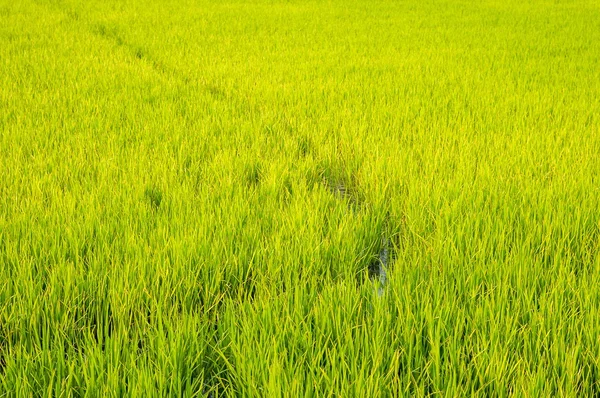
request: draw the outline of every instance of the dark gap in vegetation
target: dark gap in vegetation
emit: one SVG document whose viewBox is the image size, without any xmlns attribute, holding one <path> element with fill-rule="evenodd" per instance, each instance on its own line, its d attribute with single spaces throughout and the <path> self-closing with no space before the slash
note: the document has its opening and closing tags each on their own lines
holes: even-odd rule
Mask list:
<svg viewBox="0 0 600 398">
<path fill-rule="evenodd" d="M 344 179 L 331 178 L 331 176 L 324 176 L 323 182 L 328 191 L 333 194 L 337 198 L 343 200 L 353 209 L 359 207 L 362 203 L 362 199 L 356 188 L 352 186 L 349 182 L 342 180 Z"/>
<path fill-rule="evenodd" d="M 376 257 L 370 263 L 368 267 L 368 273 L 369 279 L 378 283 L 378 294 L 379 296 L 383 295 L 384 288 L 387 282 L 387 270 L 389 266 L 390 260 L 390 251 L 391 251 L 389 239 L 386 237 L 381 238 L 381 247 Z"/>
<path fill-rule="evenodd" d="M 192 304 L 188 304 L 185 308 L 185 313 L 190 314 L 199 314 L 203 316 L 207 317 L 210 322 L 215 322 L 221 312 L 224 305 L 224 295 L 222 295 L 217 298 L 207 302 L 201 294 L 196 305 Z M 218 290 L 221 291 L 227 291 L 227 287 L 223 287 Z"/>
<path fill-rule="evenodd" d="M 115 28 L 110 28 L 106 25 L 101 23 L 92 28 L 92 33 L 93 33 L 101 37 L 114 42 L 119 46 L 123 46 L 124 44 L 122 39 L 117 33 Z"/>
<path fill-rule="evenodd" d="M 40 295 L 44 295 L 48 287 L 48 282 L 49 272 L 51 268 L 50 264 L 46 262 L 39 261 L 35 261 L 33 266 L 34 280 L 36 280 L 40 288 Z"/>
<path fill-rule="evenodd" d="M 145 197 L 148 201 L 151 207 L 155 211 L 159 209 L 162 203 L 163 199 L 163 193 L 158 188 L 152 187 L 150 187 L 145 190 L 144 195 Z"/>
<path fill-rule="evenodd" d="M 97 238 L 96 228 L 94 228 L 90 237 L 86 237 L 83 242 L 83 243 L 79 249 L 79 251 L 75 261 L 81 265 L 84 271 L 88 271 L 91 265 L 93 256 L 95 255 L 96 247 L 97 246 L 93 243 L 98 241 Z"/>
<path fill-rule="evenodd" d="M 337 198 L 345 201 L 352 210 L 358 210 L 364 205 L 365 199 L 364 195 L 360 190 L 358 180 L 356 174 L 342 162 L 333 164 L 331 161 L 322 161 L 317 168 L 318 180 L 320 180 L 326 189 Z"/>
<path fill-rule="evenodd" d="M 293 184 L 292 180 L 289 176 L 285 176 L 282 181 L 280 188 L 278 191 L 278 200 L 282 202 L 287 205 L 289 205 L 294 194 Z"/>
<path fill-rule="evenodd" d="M 138 47 L 134 49 L 134 55 L 138 60 L 142 60 L 146 57 L 144 52 L 142 48 Z"/>
<path fill-rule="evenodd" d="M 386 286 L 388 282 L 388 275 L 389 271 L 397 257 L 397 251 L 399 247 L 401 235 L 395 231 L 399 230 L 403 227 L 393 221 L 387 212 L 382 221 L 375 221 L 375 230 L 368 234 L 365 244 L 366 248 L 363 253 L 366 257 L 367 263 L 358 264 L 357 273 L 358 283 L 361 284 L 365 282 L 365 270 L 364 266 L 366 265 L 367 276 L 369 280 L 377 286 L 377 292 L 379 296 L 383 295 Z"/>
<path fill-rule="evenodd" d="M 101 350 L 104 351 L 106 347 L 106 340 L 112 337 L 114 333 L 115 327 L 114 317 L 111 304 L 107 302 L 105 308 L 98 308 L 91 314 L 81 314 L 85 317 L 87 315 L 89 331 L 90 331 L 92 337 L 96 344 L 100 345 Z M 102 310 L 102 315 L 100 315 L 100 310 Z"/>
<path fill-rule="evenodd" d="M 91 307 L 90 303 L 85 301 L 82 303 L 77 303 L 79 304 L 75 309 L 73 314 L 74 322 L 74 332 L 71 336 L 66 339 L 69 344 L 65 344 L 65 353 L 65 358 L 68 358 L 68 348 L 70 348 L 77 354 L 82 353 L 86 349 L 80 345 L 84 340 L 84 330 L 86 329 L 87 317 L 88 316 L 87 312 Z"/>
<path fill-rule="evenodd" d="M 6 331 L 5 331 L 3 326 L 1 324 L 0 327 L 0 375 L 4 374 L 6 367 L 6 358 L 5 358 L 8 345 L 8 339 L 5 335 Z"/>
<path fill-rule="evenodd" d="M 217 397 L 226 395 L 228 386 L 231 380 L 231 371 L 225 358 L 230 358 L 232 355 L 229 347 L 231 343 L 228 339 L 227 331 L 219 330 L 218 325 L 215 323 L 215 332 L 212 343 L 208 345 L 208 351 L 203 359 L 203 364 L 205 372 L 204 385 L 202 388 L 202 394 L 207 397 L 210 396 Z"/>
<path fill-rule="evenodd" d="M 495 390 L 493 386 L 493 380 L 490 380 L 490 378 L 484 375 L 479 374 L 476 367 L 471 367 L 472 371 L 473 389 L 479 394 L 486 397 L 490 397 L 494 396 Z M 554 393 L 549 396 L 556 396 Z"/>
<path fill-rule="evenodd" d="M 219 100 L 223 100 L 227 99 L 227 96 L 225 91 L 217 85 L 213 83 L 209 83 L 205 85 L 206 91 L 214 98 Z"/>
<path fill-rule="evenodd" d="M 299 156 L 303 158 L 309 155 L 309 154 L 313 154 L 314 150 L 312 140 L 307 136 L 301 136 L 298 140 L 298 152 Z"/>
<path fill-rule="evenodd" d="M 3 17 L 8 17 L 11 15 L 11 11 L 9 7 L 7 6 L 3 6 L 1 7 L 0 8 L 0 16 Z"/>
<path fill-rule="evenodd" d="M 262 167 L 260 163 L 256 162 L 251 164 L 246 164 L 244 172 L 244 179 L 245 183 L 248 188 L 254 188 L 260 185 L 262 178 Z"/>
<path fill-rule="evenodd" d="M 579 239 L 573 237 L 569 239 L 568 250 L 570 257 L 571 270 L 575 276 L 588 275 L 594 272 L 594 268 L 600 247 L 600 224 L 597 224 L 592 220 L 583 232 L 583 236 Z"/>
<path fill-rule="evenodd" d="M 80 18 L 80 17 L 79 13 L 75 10 L 71 9 L 66 9 L 65 12 L 69 19 L 70 19 L 75 22 L 78 22 Z"/>
</svg>

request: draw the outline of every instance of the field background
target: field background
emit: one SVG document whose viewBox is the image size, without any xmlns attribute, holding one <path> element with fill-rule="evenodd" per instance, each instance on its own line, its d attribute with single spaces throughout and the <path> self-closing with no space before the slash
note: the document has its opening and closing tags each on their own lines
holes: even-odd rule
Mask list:
<svg viewBox="0 0 600 398">
<path fill-rule="evenodd" d="M 0 0 L 0 396 L 400 396 L 404 395 L 565 396 L 600 395 L 600 4 L 596 1 L 357 1 L 153 1 Z M 367 271 L 386 248 L 390 257 L 382 296 Z"/>
</svg>

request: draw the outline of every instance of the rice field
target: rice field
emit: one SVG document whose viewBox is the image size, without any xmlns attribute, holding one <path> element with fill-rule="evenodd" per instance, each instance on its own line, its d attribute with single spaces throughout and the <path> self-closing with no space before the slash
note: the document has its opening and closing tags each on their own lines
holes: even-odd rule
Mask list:
<svg viewBox="0 0 600 398">
<path fill-rule="evenodd" d="M 0 0 L 0 397 L 197 397 L 600 396 L 600 3 L 593 0 L 485 0 L 474 2 L 458 0 Z"/>
</svg>

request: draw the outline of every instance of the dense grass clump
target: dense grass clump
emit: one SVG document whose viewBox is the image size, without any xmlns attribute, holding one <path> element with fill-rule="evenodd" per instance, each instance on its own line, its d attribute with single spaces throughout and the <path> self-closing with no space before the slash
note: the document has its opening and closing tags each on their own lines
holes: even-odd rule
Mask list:
<svg viewBox="0 0 600 398">
<path fill-rule="evenodd" d="M 0 396 L 428 396 L 600 396 L 600 4 L 592 1 L 431 1 L 327 0 L 305 1 L 103 0 L 0 0 Z"/>
</svg>

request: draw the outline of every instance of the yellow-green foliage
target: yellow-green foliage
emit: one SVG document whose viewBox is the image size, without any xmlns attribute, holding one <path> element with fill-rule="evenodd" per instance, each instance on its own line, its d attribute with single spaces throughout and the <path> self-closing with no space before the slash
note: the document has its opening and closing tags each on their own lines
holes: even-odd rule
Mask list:
<svg viewBox="0 0 600 398">
<path fill-rule="evenodd" d="M 600 2 L 589 0 L 546 1 L 494 0 L 289 0 L 223 1 L 189 0 L 0 0 L 0 396 L 344 396 L 592 396 L 600 393 Z M 368 276 L 385 261 L 386 281 L 372 282 Z"/>
</svg>

